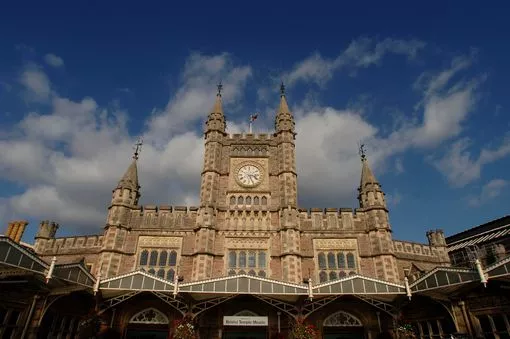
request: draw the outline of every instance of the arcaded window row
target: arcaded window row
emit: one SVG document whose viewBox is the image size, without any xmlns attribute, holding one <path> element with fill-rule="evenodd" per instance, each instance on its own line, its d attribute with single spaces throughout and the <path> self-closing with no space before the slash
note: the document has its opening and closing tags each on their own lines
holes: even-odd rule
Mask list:
<svg viewBox="0 0 510 339">
<path fill-rule="evenodd" d="M 330 281 L 340 279 L 350 275 L 356 274 L 356 263 L 355 254 L 351 252 L 345 252 L 328 252 L 327 254 L 323 252 L 318 252 L 318 264 L 320 272 L 319 273 L 319 281 L 322 282 Z"/>
<path fill-rule="evenodd" d="M 175 276 L 177 263 L 177 251 L 173 250 L 163 250 L 159 249 L 149 250 L 145 249 L 140 253 L 139 264 L 140 268 L 145 271 L 149 273 L 168 280 L 173 280 Z"/>
<path fill-rule="evenodd" d="M 228 253 L 228 266 L 229 270 L 228 275 L 243 274 L 256 275 L 264 277 L 266 276 L 267 259 L 266 250 L 230 250 Z"/>
<path fill-rule="evenodd" d="M 263 196 L 259 198 L 258 196 L 253 197 L 249 196 L 243 197 L 245 196 L 241 196 L 235 197 L 237 196 L 231 196 L 230 199 L 230 205 L 267 205 L 267 197 Z"/>
</svg>

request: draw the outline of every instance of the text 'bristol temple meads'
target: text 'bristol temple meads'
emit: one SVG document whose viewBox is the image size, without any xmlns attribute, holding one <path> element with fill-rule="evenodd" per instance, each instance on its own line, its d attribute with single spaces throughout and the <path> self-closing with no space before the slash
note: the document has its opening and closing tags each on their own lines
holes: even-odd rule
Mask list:
<svg viewBox="0 0 510 339">
<path fill-rule="evenodd" d="M 41 223 L 33 246 L 18 242 L 27 222 L 11 222 L 6 237 L 0 238 L 0 261 L 3 277 L 26 281 L 25 285 L 0 284 L 2 302 L 8 315 L 17 317 L 12 326 L 5 325 L 0 330 L 15 337 L 73 338 L 93 315 L 126 338 L 166 338 L 174 334 L 176 321 L 184 318 L 193 323 L 201 338 L 286 338 L 298 319 L 313 324 L 324 338 L 376 338 L 381 335 L 394 336 L 411 325 L 417 336 L 445 337 L 449 333 L 460 332 L 471 333 L 476 329 L 468 317 L 461 295 L 470 289 L 483 288 L 494 274 L 480 263 L 466 268 L 451 268 L 444 234 L 439 230 L 427 232 L 428 244 L 393 240 L 384 192 L 362 154 L 358 209 L 336 208 L 300 209 L 297 194 L 298 178 L 295 161 L 295 123 L 282 85 L 273 134 L 227 134 L 220 89 L 205 126 L 205 150 L 198 207 L 138 205 L 142 187 L 138 180 L 138 149 L 133 161 L 114 189 L 103 235 L 56 238 L 58 223 L 46 221 Z"/>
</svg>

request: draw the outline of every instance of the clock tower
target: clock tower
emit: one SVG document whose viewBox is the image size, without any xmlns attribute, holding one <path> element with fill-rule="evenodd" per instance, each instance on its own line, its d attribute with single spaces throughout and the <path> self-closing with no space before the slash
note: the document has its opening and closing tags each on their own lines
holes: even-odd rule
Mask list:
<svg viewBox="0 0 510 339">
<path fill-rule="evenodd" d="M 270 247 L 279 249 L 271 252 L 270 275 L 289 281 L 299 281 L 301 273 L 301 268 L 299 256 L 300 239 L 298 225 L 297 196 L 297 177 L 295 163 L 295 140 L 294 119 L 287 104 L 285 90 L 282 83 L 279 108 L 276 113 L 274 134 L 227 134 L 225 130 L 225 119 L 222 106 L 221 85 L 219 85 L 215 104 L 206 122 L 204 164 L 202 174 L 200 197 L 200 206 L 195 230 L 196 236 L 193 279 L 204 279 L 225 274 L 226 260 L 218 253 L 223 253 L 229 242 L 236 242 L 237 246 L 244 241 L 239 236 L 246 237 L 246 242 L 258 238 L 268 251 Z M 277 240 L 267 234 L 278 235 Z"/>
</svg>

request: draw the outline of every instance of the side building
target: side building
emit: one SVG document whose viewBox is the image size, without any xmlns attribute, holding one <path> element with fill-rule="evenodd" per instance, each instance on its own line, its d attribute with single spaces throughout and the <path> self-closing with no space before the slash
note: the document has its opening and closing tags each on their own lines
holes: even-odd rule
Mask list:
<svg viewBox="0 0 510 339">
<path fill-rule="evenodd" d="M 300 208 L 298 204 L 298 175 L 295 163 L 295 134 L 294 120 L 282 85 L 273 134 L 227 134 L 220 90 L 206 123 L 204 161 L 200 181 L 200 206 L 140 205 L 141 187 L 138 178 L 138 152 L 114 189 L 102 233 L 88 236 L 58 237 L 59 224 L 52 221 L 41 222 L 33 245 L 19 243 L 27 222 L 17 221 L 10 223 L 5 237 L 0 237 L 0 336 L 7 338 L 74 338 L 78 332 L 94 331 L 99 323 L 117 332 L 124 338 L 166 338 L 174 334 L 178 320 L 188 322 L 196 328 L 201 338 L 285 338 L 301 323 L 313 324 L 324 338 L 370 338 L 400 336 L 411 330 L 420 337 L 446 337 L 452 333 L 476 333 L 463 301 L 467 292 L 485 293 L 485 286 L 508 284 L 508 260 L 503 256 L 490 265 L 478 261 L 474 266 L 452 267 L 447 240 L 441 230 L 427 231 L 428 244 L 394 240 L 383 188 L 373 173 L 366 157 L 362 155 L 357 208 Z"/>
</svg>

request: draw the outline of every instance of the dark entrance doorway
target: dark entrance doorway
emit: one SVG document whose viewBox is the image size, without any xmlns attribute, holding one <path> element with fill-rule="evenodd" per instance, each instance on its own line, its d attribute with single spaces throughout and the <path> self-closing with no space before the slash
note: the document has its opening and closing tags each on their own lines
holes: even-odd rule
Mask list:
<svg viewBox="0 0 510 339">
<path fill-rule="evenodd" d="M 324 339 L 362 339 L 364 338 L 364 334 L 362 329 L 354 329 L 350 330 L 326 330 L 324 335 Z"/>
<path fill-rule="evenodd" d="M 125 339 L 167 339 L 168 335 L 167 331 L 163 330 L 154 330 L 146 329 L 148 330 L 138 329 L 128 329 Z"/>
<path fill-rule="evenodd" d="M 225 339 L 267 339 L 267 331 L 266 327 L 247 327 L 240 329 L 232 329 L 224 332 L 222 338 Z"/>
</svg>

